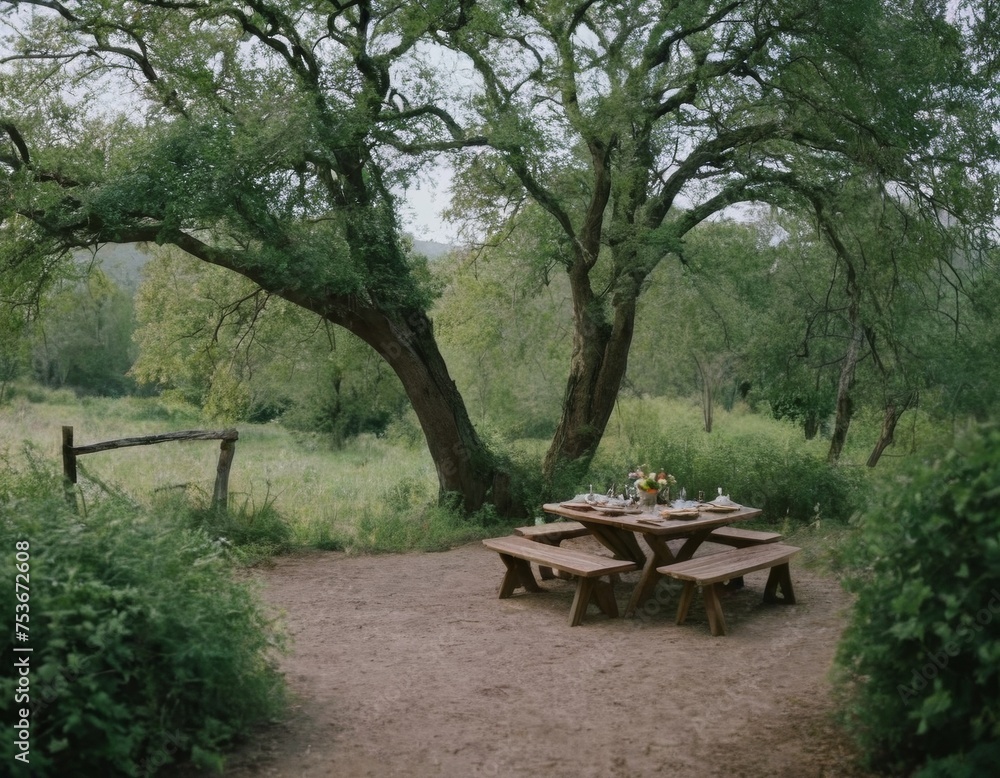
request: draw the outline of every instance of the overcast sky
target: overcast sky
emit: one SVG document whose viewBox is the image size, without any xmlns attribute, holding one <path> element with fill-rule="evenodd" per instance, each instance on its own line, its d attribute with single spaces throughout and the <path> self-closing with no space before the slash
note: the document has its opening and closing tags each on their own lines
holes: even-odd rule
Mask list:
<svg viewBox="0 0 1000 778">
<path fill-rule="evenodd" d="M 403 229 L 417 239 L 454 245 L 458 243 L 456 226 L 446 223 L 441 217 L 441 213 L 449 204 L 450 173 L 444 168 L 439 168 L 433 175 L 433 182 L 418 183 L 405 192 L 400 214 L 403 222 Z"/>
</svg>

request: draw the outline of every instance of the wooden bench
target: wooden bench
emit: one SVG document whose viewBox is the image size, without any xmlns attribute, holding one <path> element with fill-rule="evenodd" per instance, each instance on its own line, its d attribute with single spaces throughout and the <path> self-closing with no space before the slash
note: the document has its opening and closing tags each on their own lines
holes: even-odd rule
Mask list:
<svg viewBox="0 0 1000 778">
<path fill-rule="evenodd" d="M 579 522 L 571 521 L 558 521 L 539 525 L 533 525 L 516 528 L 514 534 L 535 541 L 558 547 L 563 540 L 584 536 L 591 533 Z M 539 575 L 543 580 L 555 578 L 550 566 L 539 565 Z M 565 573 L 559 577 L 570 577 Z"/>
<path fill-rule="evenodd" d="M 778 543 L 767 543 L 760 545 L 736 549 L 659 567 L 656 572 L 679 579 L 685 582 L 678 608 L 676 622 L 681 625 L 686 618 L 694 593 L 695 586 L 701 586 L 712 636 L 727 634 L 719 594 L 723 582 L 758 570 L 769 568 L 770 572 L 764 591 L 764 602 L 781 602 L 791 604 L 795 602 L 788 561 L 802 549 Z M 780 587 L 782 595 L 779 599 L 777 592 Z"/>
<path fill-rule="evenodd" d="M 633 562 L 613 559 L 574 549 L 567 549 L 533 541 L 519 535 L 482 540 L 486 547 L 498 552 L 507 569 L 499 590 L 499 599 L 509 598 L 517 587 L 522 587 L 531 592 L 541 591 L 531 571 L 530 561 L 577 576 L 578 581 L 569 619 L 570 626 L 576 626 L 580 624 L 589 604 L 593 600 L 604 613 L 613 618 L 619 614 L 611 582 L 599 580 L 602 576 L 637 570 L 637 565 Z"/>
<path fill-rule="evenodd" d="M 781 533 L 759 531 L 739 528 L 731 526 L 725 526 L 714 529 L 708 536 L 707 541 L 739 548 L 747 547 L 776 542 L 780 541 L 782 537 Z"/>
<path fill-rule="evenodd" d="M 707 541 L 730 546 L 737 548 L 742 548 L 780 541 L 782 537 L 781 533 L 759 531 L 739 528 L 731 526 L 723 526 L 712 531 L 708 537 Z M 742 575 L 731 580 L 726 589 L 743 589 L 744 581 Z"/>
</svg>

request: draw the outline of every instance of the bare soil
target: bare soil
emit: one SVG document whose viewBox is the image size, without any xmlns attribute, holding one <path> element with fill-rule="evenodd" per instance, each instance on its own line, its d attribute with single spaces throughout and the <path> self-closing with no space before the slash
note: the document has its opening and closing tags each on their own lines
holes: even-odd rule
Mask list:
<svg viewBox="0 0 1000 778">
<path fill-rule="evenodd" d="M 504 567 L 498 555 L 476 542 L 447 552 L 364 557 L 322 552 L 279 558 L 271 568 L 254 572 L 266 601 L 282 614 L 293 643 L 282 664 L 295 698 L 291 718 L 260 733 L 229 760 L 225 776 L 365 777 L 500 776 L 599 778 L 665 775 L 681 778 L 861 777 L 851 745 L 834 722 L 828 673 L 850 600 L 837 582 L 792 561 L 796 605 L 765 605 L 760 601 L 767 572 L 748 574 L 745 589 L 726 594 L 723 604 L 729 635 L 712 638 L 699 601 L 683 626 L 673 623 L 679 590 L 663 588 L 634 619 L 609 619 L 592 606 L 581 627 L 567 626 L 574 584 L 565 580 L 543 581 L 544 593 L 496 598 Z M 624 575 L 615 590 L 622 610 L 639 574 Z M 592 549 L 593 539 L 583 538 L 566 543 Z"/>
</svg>

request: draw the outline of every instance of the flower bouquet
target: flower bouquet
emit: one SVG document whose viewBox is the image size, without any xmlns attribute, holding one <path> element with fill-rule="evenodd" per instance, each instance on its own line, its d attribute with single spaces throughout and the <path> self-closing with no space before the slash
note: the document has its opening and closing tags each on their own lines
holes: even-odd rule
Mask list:
<svg viewBox="0 0 1000 778">
<path fill-rule="evenodd" d="M 670 474 L 661 471 L 657 473 L 640 468 L 629 473 L 629 478 L 634 480 L 634 485 L 639 495 L 639 504 L 644 507 L 655 507 L 657 497 L 662 490 L 666 489 L 669 495 L 669 487 L 677 483 L 676 478 Z"/>
</svg>

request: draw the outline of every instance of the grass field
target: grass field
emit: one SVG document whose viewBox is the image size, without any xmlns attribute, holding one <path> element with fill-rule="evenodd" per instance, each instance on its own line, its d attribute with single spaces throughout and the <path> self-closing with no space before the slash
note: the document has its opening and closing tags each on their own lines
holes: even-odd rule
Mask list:
<svg viewBox="0 0 1000 778">
<path fill-rule="evenodd" d="M 361 552 L 440 548 L 497 532 L 496 525 L 483 527 L 437 505 L 436 469 L 421 439 L 414 445 L 396 436 L 380 438 L 367 434 L 336 450 L 321 436 L 293 432 L 276 423 L 237 425 L 239 436 L 230 479 L 230 514 L 246 524 L 277 516 L 289 530 L 282 546 L 338 548 Z M 751 504 L 778 504 L 758 488 L 765 482 L 775 490 L 800 495 L 822 488 L 823 467 L 796 471 L 802 461 L 822 462 L 827 441 L 805 441 L 796 427 L 738 409 L 730 414 L 718 409 L 713 433 L 703 433 L 698 406 L 682 401 L 628 401 L 619 404 L 587 479 L 603 490 L 608 482 L 623 484 L 629 468 L 647 463 L 670 468 L 692 488 L 730 487 Z M 0 408 L 0 449 L 14 468 L 24 467 L 31 457 L 57 471 L 61 468 L 61 427 L 72 425 L 77 446 L 121 438 L 192 429 L 220 429 L 223 425 L 203 419 L 193 408 L 160 398 L 78 398 L 71 392 L 23 388 Z M 190 504 L 209 504 L 219 453 L 218 441 L 193 441 L 131 447 L 79 457 L 78 494 L 84 507 L 104 490 L 120 492 L 142 505 L 154 506 L 184 496 Z M 815 523 L 823 510 L 808 500 L 797 508 L 772 511 L 768 520 L 793 526 Z M 529 472 L 544 453 L 545 441 L 504 441 L 507 451 L 520 452 Z M 589 485 L 583 482 L 565 487 L 583 492 Z M 847 462 L 846 468 L 859 473 L 865 469 Z M 857 460 L 866 455 L 865 447 L 856 447 Z"/>
<path fill-rule="evenodd" d="M 317 437 L 293 433 L 276 424 L 241 424 L 230 480 L 230 505 L 252 514 L 272 505 L 292 526 L 294 544 L 311 545 L 331 537 L 351 538 L 367 523 L 382 518 L 390 510 L 399 517 L 418 516 L 437 496 L 437 481 L 432 461 L 424 448 L 409 448 L 367 435 L 360 438 L 343 450 L 334 450 Z M 203 420 L 188 408 L 167 405 L 155 398 L 86 398 L 80 401 L 68 392 L 46 393 L 45 402 L 34 402 L 20 396 L 0 409 L 0 435 L 7 458 L 15 467 L 26 462 L 25 447 L 29 447 L 40 461 L 61 469 L 62 426 L 74 427 L 74 445 L 81 446 L 108 440 L 188 429 L 219 429 L 221 425 Z M 84 500 L 102 485 L 125 493 L 139 503 L 148 504 L 170 492 L 184 491 L 194 498 L 206 501 L 211 497 L 219 454 L 218 441 L 195 441 L 139 446 L 91 454 L 79 458 L 79 484 Z"/>
</svg>

